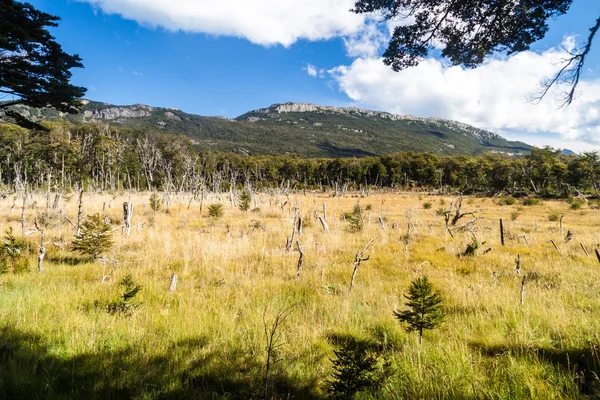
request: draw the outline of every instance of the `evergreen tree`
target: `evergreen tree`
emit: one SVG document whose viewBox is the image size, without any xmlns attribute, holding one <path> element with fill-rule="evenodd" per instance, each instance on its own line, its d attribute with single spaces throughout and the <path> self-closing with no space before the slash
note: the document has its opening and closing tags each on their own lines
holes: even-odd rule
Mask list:
<svg viewBox="0 0 600 400">
<path fill-rule="evenodd" d="M 0 6 L 0 93 L 13 100 L 0 104 L 0 110 L 21 126 L 31 127 L 38 126 L 20 114 L 7 107 L 20 104 L 36 107 L 53 107 L 63 112 L 76 113 L 77 99 L 83 96 L 87 89 L 71 85 L 69 81 L 72 75 L 69 69 L 83 67 L 79 56 L 66 54 L 46 27 L 56 27 L 60 18 L 36 10 L 31 4 L 13 0 L 2 0 Z"/>
<path fill-rule="evenodd" d="M 252 196 L 248 190 L 243 190 L 239 196 L 238 199 L 238 205 L 240 210 L 243 211 L 248 211 L 250 208 L 252 200 Z"/>
<path fill-rule="evenodd" d="M 423 330 L 428 329 L 435 329 L 443 322 L 445 315 L 442 304 L 443 299 L 439 291 L 434 289 L 433 285 L 425 275 L 412 281 L 410 286 L 408 295 L 403 296 L 409 301 L 405 303 L 409 310 L 393 312 L 399 321 L 408 323 L 407 332 L 419 331 L 419 343 L 422 343 Z"/>
<path fill-rule="evenodd" d="M 334 350 L 335 358 L 331 360 L 333 364 L 333 379 L 328 382 L 328 392 L 335 398 L 344 399 L 348 400 L 353 398 L 355 394 L 378 384 L 379 380 L 376 372 L 378 359 L 368 348 L 368 344 L 362 341 L 354 340 L 349 340 L 338 349 Z"/>
<path fill-rule="evenodd" d="M 98 213 L 87 217 L 82 224 L 80 232 L 76 237 L 72 245 L 73 250 L 77 251 L 83 254 L 92 256 L 95 260 L 104 252 L 111 248 L 113 244 L 110 234 L 111 230 L 111 226 L 105 223 L 103 219 Z"/>
</svg>

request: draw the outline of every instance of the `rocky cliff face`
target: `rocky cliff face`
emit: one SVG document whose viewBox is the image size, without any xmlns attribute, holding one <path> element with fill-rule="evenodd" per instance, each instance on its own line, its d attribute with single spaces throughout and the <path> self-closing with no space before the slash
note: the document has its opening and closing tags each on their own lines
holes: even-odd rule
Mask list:
<svg viewBox="0 0 600 400">
<path fill-rule="evenodd" d="M 81 113 L 85 120 L 114 120 L 124 118 L 133 118 L 148 117 L 152 115 L 153 107 L 142 105 L 132 105 L 134 106 L 120 107 L 112 107 L 96 110 L 86 110 Z"/>
<path fill-rule="evenodd" d="M 245 119 L 249 122 L 256 122 L 263 119 L 272 118 L 277 114 L 292 113 L 299 113 L 338 114 L 347 116 L 364 117 L 376 117 L 386 119 L 393 121 L 419 121 L 444 127 L 461 134 L 465 136 L 469 135 L 481 142 L 492 139 L 503 139 L 500 135 L 471 126 L 460 122 L 436 118 L 423 118 L 410 115 L 401 115 L 378 111 L 369 110 L 353 107 L 344 107 L 320 106 L 309 103 L 296 103 L 291 102 L 282 104 L 275 104 L 267 108 L 257 110 L 249 112 L 254 115 Z"/>
</svg>

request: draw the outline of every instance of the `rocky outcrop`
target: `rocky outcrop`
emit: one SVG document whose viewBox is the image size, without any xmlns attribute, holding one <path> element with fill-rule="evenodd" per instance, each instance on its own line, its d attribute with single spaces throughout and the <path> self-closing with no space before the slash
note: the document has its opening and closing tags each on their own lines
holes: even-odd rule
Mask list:
<svg viewBox="0 0 600 400">
<path fill-rule="evenodd" d="M 463 123 L 439 118 L 423 118 L 410 115 L 401 115 L 378 111 L 374 111 L 355 107 L 344 107 L 320 106 L 309 103 L 291 103 L 275 104 L 267 108 L 252 111 L 251 114 L 260 115 L 262 117 L 250 117 L 246 120 L 254 122 L 266 118 L 274 118 L 275 114 L 290 113 L 301 113 L 308 112 L 324 114 L 338 114 L 357 117 L 377 117 L 394 121 L 420 121 L 434 124 L 445 127 L 456 132 L 471 136 L 482 143 L 492 139 L 501 139 L 501 136 L 494 133 L 479 129 Z"/>
<path fill-rule="evenodd" d="M 82 112 L 84 119 L 93 120 L 115 120 L 121 118 L 135 118 L 152 116 L 151 115 L 154 108 L 144 105 L 133 105 L 135 106 L 123 107 L 112 107 L 104 109 L 91 111 L 87 110 Z"/>
</svg>

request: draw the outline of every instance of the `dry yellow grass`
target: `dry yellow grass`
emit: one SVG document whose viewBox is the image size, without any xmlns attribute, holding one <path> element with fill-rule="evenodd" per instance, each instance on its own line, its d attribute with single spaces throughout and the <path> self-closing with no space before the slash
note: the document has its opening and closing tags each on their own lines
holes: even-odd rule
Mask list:
<svg viewBox="0 0 600 400">
<path fill-rule="evenodd" d="M 284 344 L 278 351 L 281 361 L 273 369 L 273 397 L 311 398 L 322 396 L 331 368 L 332 343 L 336 336 L 349 334 L 372 340 L 390 356 L 395 373 L 378 394 L 363 394 L 363 398 L 475 398 L 522 399 L 577 398 L 595 392 L 599 359 L 595 353 L 600 331 L 600 265 L 593 252 L 600 240 L 596 225 L 600 212 L 587 206 L 573 211 L 566 202 L 548 201 L 536 206 L 501 206 L 490 198 L 466 198 L 462 210 L 483 210 L 473 232 L 455 232 L 452 239 L 436 210 L 456 199 L 450 196 L 375 193 L 359 200 L 364 208 L 365 229 L 353 233 L 341 216 L 353 208 L 359 197 L 333 198 L 322 193 L 292 194 L 282 213 L 281 203 L 289 198 L 261 193 L 254 197 L 259 211 L 243 212 L 230 205 L 228 195 L 210 195 L 204 202 L 204 216 L 199 214 L 199 203 L 194 200 L 188 210 L 189 195 L 171 196 L 169 208 L 155 213 L 149 207 L 149 194 L 85 194 L 83 209 L 88 214 L 105 211 L 116 227 L 121 222 L 123 201 L 135 203 L 131 237 L 114 231 L 115 245 L 105 256 L 117 261 L 112 278 L 100 283 L 111 267 L 49 244 L 44 273 L 37 273 L 33 254 L 29 272 L 0 274 L 1 342 L 12 346 L 0 368 L 0 395 L 38 398 L 182 398 L 249 398 L 261 393 L 265 353 L 263 313 L 269 322 L 280 308 L 299 303 L 281 330 Z M 448 315 L 444 325 L 425 334 L 423 346 L 394 319 L 393 311 L 403 307 L 402 295 L 413 278 L 426 274 L 443 292 Z M 129 273 L 144 287 L 136 299 L 143 304 L 129 316 L 108 314 L 103 306 L 120 295 L 119 280 Z M 298 251 L 285 252 L 286 237 L 291 236 L 294 204 L 298 204 L 305 222 L 302 234 L 296 236 L 305 252 L 301 278 L 295 279 Z M 20 209 L 9 210 L 13 199 L 4 199 L 0 213 L 0 232 L 10 227 L 20 235 Z M 56 217 L 57 225 L 46 228 L 46 237 L 53 242 L 71 242 L 74 228 Z M 375 244 L 366 252 L 372 257 L 360 265 L 353 290 L 349 290 L 355 252 L 372 238 Z M 25 225 L 33 229 L 33 219 L 45 211 L 45 198 L 41 195 L 29 199 Z M 522 273 L 531 276 L 525 285 L 524 305 L 520 306 L 521 277 L 514 272 L 517 253 L 521 256 Z M 485 243 L 476 257 L 459 257 L 474 236 Z M 215 219 L 206 217 L 206 205 L 217 202 L 224 203 L 225 217 Z M 327 203 L 327 219 L 331 231 L 328 235 L 313 217 L 315 209 L 322 216 L 322 204 Z M 75 195 L 63 205 L 65 214 L 73 221 L 78 211 Z M 412 214 L 411 240 L 405 252 L 406 211 Z M 554 213 L 563 214 L 564 233 L 547 217 Z M 499 218 L 504 218 L 507 246 L 500 246 Z M 175 272 L 179 279 L 176 293 L 168 292 L 170 277 Z M 568 229 L 574 232 L 574 239 L 566 244 L 563 239 Z M 377 216 L 385 217 L 387 229 L 382 230 Z M 37 243 L 40 234 L 32 232 L 27 239 Z M 561 255 L 553 248 L 551 238 L 560 246 Z M 585 255 L 579 243 L 586 245 L 591 257 Z M 423 209 L 423 202 L 432 202 L 432 209 Z M 266 229 L 251 227 L 256 220 Z M 493 271 L 499 278 L 494 287 Z M 510 214 L 520 213 L 513 222 Z"/>
</svg>

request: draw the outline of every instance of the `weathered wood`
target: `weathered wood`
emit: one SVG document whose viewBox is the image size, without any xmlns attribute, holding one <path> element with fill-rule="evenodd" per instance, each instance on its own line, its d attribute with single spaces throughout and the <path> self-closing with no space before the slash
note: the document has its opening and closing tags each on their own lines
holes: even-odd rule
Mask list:
<svg viewBox="0 0 600 400">
<path fill-rule="evenodd" d="M 123 205 L 123 223 L 126 235 L 130 237 L 131 229 L 131 221 L 133 213 L 133 203 L 131 202 L 124 202 Z"/>
<path fill-rule="evenodd" d="M 327 222 L 323 218 L 319 216 L 319 220 L 324 230 L 328 233 L 330 233 L 330 231 Z"/>
<path fill-rule="evenodd" d="M 520 254 L 518 254 L 517 257 L 516 261 L 515 259 L 516 265 L 516 274 L 519 275 L 520 275 L 521 271 L 521 263 Z"/>
<path fill-rule="evenodd" d="M 561 253 L 561 252 L 559 248 L 555 242 L 554 240 L 550 240 L 550 241 L 554 246 L 556 250 L 560 255 Z"/>
<path fill-rule="evenodd" d="M 598 260 L 600 263 L 600 253 L 597 248 L 596 250 L 595 248 L 595 253 Z"/>
<path fill-rule="evenodd" d="M 580 245 L 587 257 L 589 258 L 589 253 L 585 246 L 584 247 L 583 243 L 580 243 Z"/>
<path fill-rule="evenodd" d="M 529 247 L 530 246 L 529 243 L 527 236 L 524 234 L 523 237 L 527 246 Z"/>
<path fill-rule="evenodd" d="M 520 297 L 520 304 L 523 305 L 524 303 L 524 299 L 525 285 L 527 276 L 525 275 L 522 280 L 521 284 Z"/>
<path fill-rule="evenodd" d="M 39 249 L 38 260 L 38 271 L 39 273 L 43 272 L 43 261 L 46 253 L 45 242 L 45 235 L 44 230 L 42 230 L 39 226 L 37 222 L 37 218 L 36 220 L 35 218 L 34 223 L 35 228 L 39 231 L 41 235 L 40 244 L 38 245 Z"/>
<path fill-rule="evenodd" d="M 501 217 L 500 222 L 500 231 L 501 243 L 504 247 L 505 243 L 504 234 L 503 220 Z"/>
<path fill-rule="evenodd" d="M 381 226 L 382 230 L 386 230 L 386 225 L 384 220 L 381 215 L 380 217 L 379 215 L 378 219 Z"/>
<path fill-rule="evenodd" d="M 178 278 L 177 274 L 173 273 L 171 277 L 169 291 L 171 292 L 175 292 L 176 290 Z"/>
<path fill-rule="evenodd" d="M 370 256 L 365 257 L 364 259 L 364 254 L 369 248 L 373 243 L 373 240 L 370 240 L 365 246 L 362 250 L 359 249 L 356 254 L 355 257 L 354 269 L 352 274 L 349 291 L 351 291 L 352 290 L 355 279 L 356 274 L 361 262 L 370 260 Z"/>
<path fill-rule="evenodd" d="M 84 190 L 82 189 L 79 194 L 78 203 L 78 208 L 77 221 L 76 230 L 78 236 L 80 233 L 81 222 L 83 214 L 83 198 Z"/>
<path fill-rule="evenodd" d="M 22 235 L 25 236 L 25 214 L 26 206 L 27 192 L 25 191 L 23 195 L 22 209 L 21 216 L 21 221 Z"/>
<path fill-rule="evenodd" d="M 563 235 L 564 234 L 563 229 L 563 219 L 564 215 L 561 215 L 560 218 L 560 223 L 559 221 L 561 235 Z"/>
<path fill-rule="evenodd" d="M 304 253 L 302 248 L 298 240 L 296 242 L 299 254 L 299 257 L 297 265 L 297 271 L 295 277 L 297 280 L 300 276 L 303 265 L 303 261 Z"/>
</svg>

